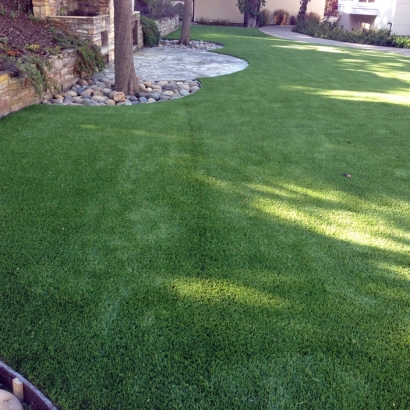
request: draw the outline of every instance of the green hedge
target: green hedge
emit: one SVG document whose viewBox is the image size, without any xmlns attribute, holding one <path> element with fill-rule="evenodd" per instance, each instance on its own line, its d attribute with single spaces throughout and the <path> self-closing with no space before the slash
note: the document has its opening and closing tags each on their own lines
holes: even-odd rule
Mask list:
<svg viewBox="0 0 410 410">
<path fill-rule="evenodd" d="M 140 19 L 140 20 L 143 32 L 143 36 L 144 46 L 149 47 L 153 47 L 158 45 L 160 40 L 160 33 L 157 25 L 154 20 L 151 19 L 141 14 Z"/>
<path fill-rule="evenodd" d="M 336 23 L 332 23 L 327 21 L 318 22 L 307 19 L 304 21 L 298 21 L 293 31 L 308 35 L 314 37 L 353 43 L 404 48 L 410 48 L 410 37 L 395 35 L 397 34 L 390 34 L 389 30 L 385 29 L 380 29 L 376 30 L 372 29 L 355 30 L 349 31 L 336 26 Z"/>
</svg>

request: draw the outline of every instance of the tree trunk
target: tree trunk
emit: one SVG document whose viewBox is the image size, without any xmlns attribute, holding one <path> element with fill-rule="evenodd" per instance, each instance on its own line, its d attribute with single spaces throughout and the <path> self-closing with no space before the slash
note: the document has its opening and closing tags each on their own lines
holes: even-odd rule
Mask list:
<svg viewBox="0 0 410 410">
<path fill-rule="evenodd" d="M 115 53 L 115 84 L 114 89 L 117 91 L 121 91 L 126 94 L 133 95 L 139 91 L 137 79 L 134 66 L 133 55 L 132 8 L 132 4 L 131 0 L 114 0 L 114 11 Z"/>
<path fill-rule="evenodd" d="M 244 14 L 244 27 L 248 27 L 249 17 L 249 15 L 247 11 L 245 11 Z"/>
<path fill-rule="evenodd" d="M 181 34 L 179 42 L 180 44 L 189 45 L 190 41 L 190 32 L 192 16 L 192 0 L 185 0 L 184 9 L 183 22 Z"/>
</svg>

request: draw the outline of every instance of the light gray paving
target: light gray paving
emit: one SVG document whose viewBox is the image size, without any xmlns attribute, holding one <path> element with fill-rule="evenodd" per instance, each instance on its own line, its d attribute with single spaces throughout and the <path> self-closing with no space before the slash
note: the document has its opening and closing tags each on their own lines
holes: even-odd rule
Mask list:
<svg viewBox="0 0 410 410">
<path fill-rule="evenodd" d="M 145 48 L 134 53 L 134 63 L 137 75 L 141 77 L 145 80 L 179 80 L 194 79 L 204 77 L 212 77 L 225 75 L 243 70 L 249 65 L 246 61 L 230 56 L 201 50 L 185 49 L 161 47 Z M 114 69 L 113 65 L 109 65 L 105 70 L 103 75 L 109 78 L 114 78 Z"/>
</svg>

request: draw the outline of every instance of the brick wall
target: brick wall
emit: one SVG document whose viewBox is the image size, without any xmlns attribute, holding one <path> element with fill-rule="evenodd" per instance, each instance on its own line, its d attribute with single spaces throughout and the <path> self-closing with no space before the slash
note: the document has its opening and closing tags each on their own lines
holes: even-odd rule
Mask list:
<svg viewBox="0 0 410 410">
<path fill-rule="evenodd" d="M 34 88 L 28 80 L 22 80 L 6 72 L 0 72 L 0 117 L 16 111 L 39 102 L 43 99 L 36 95 Z M 57 83 L 62 89 L 66 89 L 73 85 L 78 79 L 74 71 L 77 58 L 77 52 L 72 49 L 63 51 L 61 55 L 51 57 L 53 67 L 49 74 Z M 50 92 L 43 97 L 47 99 L 51 97 Z"/>
</svg>

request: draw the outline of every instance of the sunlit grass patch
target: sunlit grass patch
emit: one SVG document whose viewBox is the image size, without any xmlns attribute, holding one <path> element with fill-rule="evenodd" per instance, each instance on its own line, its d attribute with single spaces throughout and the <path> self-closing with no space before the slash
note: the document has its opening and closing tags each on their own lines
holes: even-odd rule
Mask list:
<svg viewBox="0 0 410 410">
<path fill-rule="evenodd" d="M 403 57 L 296 43 L 263 35 L 258 30 L 235 27 L 192 27 L 192 37 L 226 44 L 221 51 L 248 60 L 249 68 L 229 76 L 202 79 L 202 92 L 173 102 L 109 109 L 105 107 L 33 107 L 0 119 L 0 357 L 38 385 L 61 409 L 322 409 L 410 408 L 408 345 L 410 338 L 410 248 L 408 102 L 409 63 Z"/>
</svg>

